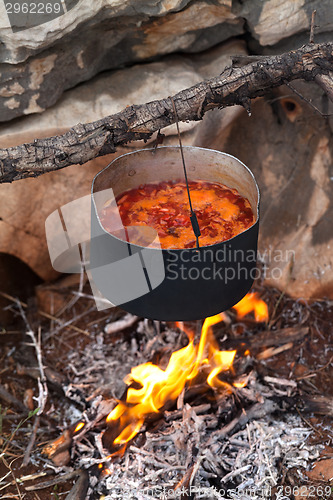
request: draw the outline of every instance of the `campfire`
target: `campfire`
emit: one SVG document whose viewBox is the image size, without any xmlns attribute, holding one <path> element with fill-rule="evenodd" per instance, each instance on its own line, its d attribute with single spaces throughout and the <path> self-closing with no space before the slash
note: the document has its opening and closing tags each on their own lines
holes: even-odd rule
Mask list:
<svg viewBox="0 0 333 500">
<path fill-rule="evenodd" d="M 212 331 L 212 326 L 224 320 L 226 316 L 222 313 L 205 319 L 203 324 L 199 343 L 195 345 L 194 331 L 185 327 L 180 321 L 176 323 L 177 327 L 185 331 L 189 342 L 187 346 L 171 354 L 167 367 L 163 370 L 150 362 L 132 368 L 131 372 L 125 379 L 126 384 L 130 386 L 127 392 L 126 402 L 119 402 L 112 412 L 107 416 L 106 420 L 109 425 L 119 429 L 119 433 L 114 441 L 114 445 L 122 445 L 130 441 L 139 431 L 147 416 L 155 413 L 159 413 L 166 404 L 174 402 L 186 387 L 194 383 L 199 377 L 204 378 L 209 386 L 214 389 L 231 392 L 234 387 L 245 387 L 247 377 L 243 376 L 239 378 L 235 374 L 235 380 L 230 384 L 219 377 L 224 372 L 231 371 L 237 350 L 223 351 L 219 350 Z M 268 317 L 267 305 L 255 293 L 247 295 L 234 307 L 240 318 L 254 310 L 256 321 L 266 321 Z M 140 388 L 133 388 L 132 384 L 140 385 Z"/>
<path fill-rule="evenodd" d="M 69 350 L 66 355 L 68 370 L 74 374 L 69 382 L 57 382 L 52 371 L 52 380 L 67 397 L 59 401 L 71 416 L 71 423 L 58 430 L 53 440 L 41 448 L 43 464 L 46 455 L 53 478 L 44 481 L 39 475 L 22 476 L 26 493 L 39 489 L 50 492 L 55 484 L 61 491 L 73 489 L 75 500 L 129 498 L 144 500 L 162 498 L 222 498 L 246 499 L 279 498 L 278 493 L 294 492 L 295 484 L 314 485 L 319 472 L 308 470 L 325 452 L 323 445 L 309 441 L 313 431 L 302 419 L 313 412 L 330 414 L 330 399 L 311 393 L 309 389 L 314 372 L 302 372 L 296 361 L 300 348 L 305 356 L 308 334 L 314 335 L 311 316 L 320 313 L 321 304 L 309 306 L 282 296 L 276 291 L 256 286 L 257 290 L 248 294 L 230 310 L 198 322 L 163 323 L 150 321 L 116 311 L 113 320 L 106 324 L 101 334 L 97 315 L 88 322 L 95 328 L 94 338 L 84 337 L 85 343 L 80 352 Z M 324 350 L 318 374 L 323 377 L 330 364 L 329 351 Z M 58 336 L 49 336 L 49 350 L 44 352 L 49 364 L 54 352 L 51 343 L 57 342 Z M 73 332 L 67 329 L 62 331 L 62 338 L 68 342 Z M 60 404 L 53 399 L 53 407 L 46 411 L 46 419 Z M 325 318 L 321 313 L 319 331 L 325 333 Z M 281 469 L 285 475 L 285 484 L 281 482 Z M 87 307 L 88 317 L 95 313 Z M 296 411 L 307 415 L 301 418 Z M 311 425 L 317 425 L 312 417 Z M 327 489 L 324 498 L 329 498 Z"/>
</svg>

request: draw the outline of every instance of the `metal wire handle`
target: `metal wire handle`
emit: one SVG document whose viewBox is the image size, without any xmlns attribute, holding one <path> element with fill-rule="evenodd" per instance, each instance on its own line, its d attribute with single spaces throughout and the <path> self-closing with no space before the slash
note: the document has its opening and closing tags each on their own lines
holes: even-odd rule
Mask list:
<svg viewBox="0 0 333 500">
<path fill-rule="evenodd" d="M 199 247 L 199 236 L 201 236 L 201 233 L 197 217 L 193 209 L 191 199 L 189 187 L 187 174 L 184 156 L 183 150 L 180 133 L 178 116 L 175 104 L 173 97 L 170 97 L 172 104 L 174 112 L 178 136 L 181 155 L 182 160 L 187 191 L 189 201 L 190 211 L 191 214 L 190 219 L 192 227 L 196 240 L 197 249 Z"/>
</svg>

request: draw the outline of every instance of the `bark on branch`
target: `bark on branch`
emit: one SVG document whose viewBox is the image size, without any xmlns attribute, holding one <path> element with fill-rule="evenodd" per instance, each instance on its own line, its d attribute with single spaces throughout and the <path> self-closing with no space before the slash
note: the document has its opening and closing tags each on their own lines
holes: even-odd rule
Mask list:
<svg viewBox="0 0 333 500">
<path fill-rule="evenodd" d="M 116 114 L 91 123 L 77 125 L 62 135 L 40 140 L 36 138 L 33 143 L 0 150 L 0 182 L 9 182 L 29 177 L 34 177 L 75 164 L 83 164 L 94 158 L 115 152 L 117 147 L 136 140 L 146 140 L 155 132 L 175 122 L 171 99 L 167 98 L 141 105 L 133 105 Z M 309 44 L 298 49 L 281 55 L 261 58 L 242 67 L 230 67 L 218 76 L 181 91 L 173 96 L 180 121 L 199 121 L 207 111 L 216 107 L 221 108 L 237 104 L 248 106 L 249 100 L 265 94 L 273 88 L 296 79 L 315 81 L 324 88 L 330 98 L 333 99 L 333 43 L 317 44 Z"/>
</svg>

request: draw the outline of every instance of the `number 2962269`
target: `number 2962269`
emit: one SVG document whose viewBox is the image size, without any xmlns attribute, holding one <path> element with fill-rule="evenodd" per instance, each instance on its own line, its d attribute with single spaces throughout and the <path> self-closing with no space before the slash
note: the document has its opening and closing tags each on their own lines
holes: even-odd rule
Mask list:
<svg viewBox="0 0 333 500">
<path fill-rule="evenodd" d="M 61 2 L 31 2 L 5 2 L 5 7 L 8 15 L 9 14 L 59 14 L 63 11 Z"/>
</svg>

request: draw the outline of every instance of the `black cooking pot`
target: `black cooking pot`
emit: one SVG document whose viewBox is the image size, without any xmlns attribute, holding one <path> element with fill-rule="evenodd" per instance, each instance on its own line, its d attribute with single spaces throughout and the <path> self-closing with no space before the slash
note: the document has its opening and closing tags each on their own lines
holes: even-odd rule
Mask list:
<svg viewBox="0 0 333 500">
<path fill-rule="evenodd" d="M 123 192 L 147 183 L 166 181 L 178 181 L 184 179 L 179 147 L 161 147 L 155 150 L 145 149 L 126 154 L 117 158 L 95 176 L 92 186 L 92 212 L 90 254 L 90 268 L 92 279 L 101 293 L 114 304 L 133 314 L 157 320 L 196 320 L 222 312 L 237 303 L 250 289 L 257 272 L 256 259 L 259 219 L 259 191 L 252 172 L 241 162 L 233 156 L 217 151 L 195 147 L 183 147 L 189 180 L 203 180 L 221 183 L 238 190 L 239 194 L 248 198 L 257 221 L 251 227 L 229 240 L 196 249 L 164 249 L 156 248 L 158 240 L 156 232 L 149 227 L 123 228 L 119 215 L 115 216 L 114 227 L 111 234 L 104 229 L 98 215 L 104 207 Z"/>
</svg>

